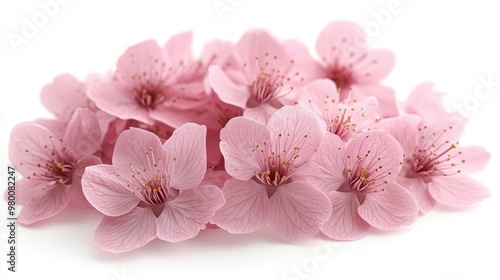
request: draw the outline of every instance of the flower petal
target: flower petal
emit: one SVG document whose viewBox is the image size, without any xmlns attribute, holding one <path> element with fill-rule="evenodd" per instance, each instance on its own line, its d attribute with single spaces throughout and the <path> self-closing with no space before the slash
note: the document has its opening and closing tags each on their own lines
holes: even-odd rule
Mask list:
<svg viewBox="0 0 500 280">
<path fill-rule="evenodd" d="M 365 199 L 361 206 L 358 208 L 358 212 L 361 217 L 372 226 L 383 230 L 387 230 L 411 224 L 416 220 L 419 210 L 416 202 L 411 193 L 401 186 L 396 183 L 388 183 L 381 189 L 376 192 L 373 191 L 366 194 Z"/>
<path fill-rule="evenodd" d="M 230 120 L 225 127 L 221 130 L 220 135 L 221 141 L 220 148 L 225 160 L 225 170 L 233 177 L 245 181 L 255 176 L 254 172 L 260 170 L 259 159 L 264 158 L 264 149 L 270 149 L 269 130 L 263 125 L 254 120 L 243 117 L 237 117 Z"/>
<path fill-rule="evenodd" d="M 196 236 L 200 230 L 204 229 L 206 225 L 214 215 L 215 211 L 221 207 L 224 203 L 224 198 L 222 192 L 217 186 L 201 186 L 194 188 L 181 191 L 178 197 L 171 201 L 167 202 L 162 212 L 156 221 L 157 237 L 170 242 L 177 242 L 192 238 Z"/>
<path fill-rule="evenodd" d="M 418 133 L 419 124 L 422 118 L 414 115 L 402 115 L 396 117 L 383 119 L 375 125 L 374 129 L 381 129 L 385 131 L 394 137 L 400 144 L 404 151 L 405 155 L 412 155 L 414 151 L 417 146 L 419 136 Z"/>
<path fill-rule="evenodd" d="M 397 177 L 396 182 L 407 189 L 412 194 L 416 201 L 420 212 L 425 215 L 434 207 L 436 202 L 434 198 L 429 193 L 427 184 L 420 178 Z"/>
<path fill-rule="evenodd" d="M 439 177 L 434 177 L 432 181 L 429 184 L 429 191 L 431 196 L 438 202 L 445 205 L 456 207 L 463 207 L 482 200 L 490 196 L 491 195 L 490 190 L 477 181 L 465 176 L 453 175 L 455 176 Z"/>
<path fill-rule="evenodd" d="M 95 232 L 93 238 L 93 244 L 98 247 L 106 251 L 114 253 L 119 253 L 128 251 L 142 247 L 156 237 L 156 226 L 155 224 L 156 218 L 151 208 L 141 208 L 137 207 L 128 213 L 118 217 L 104 217 Z"/>
<path fill-rule="evenodd" d="M 22 224 L 28 225 L 51 217 L 57 214 L 67 207 L 69 200 L 69 191 L 68 187 L 62 184 L 57 184 L 52 188 L 48 189 L 41 194 L 33 197 L 31 199 L 22 209 L 20 214 L 18 218 L 18 222 Z"/>
<path fill-rule="evenodd" d="M 331 23 L 320 32 L 316 42 L 316 50 L 325 64 L 336 64 L 347 67 L 351 63 L 358 61 L 365 52 L 367 48 L 365 32 L 357 25 L 348 21 L 339 21 Z"/>
<path fill-rule="evenodd" d="M 345 154 L 344 143 L 336 134 L 327 133 L 324 137 L 318 152 L 311 158 L 311 162 L 299 169 L 296 174 L 303 178 L 317 188 L 326 193 L 328 192 L 335 191 L 346 181 L 345 177 L 343 173 L 345 169 L 345 162 L 344 164 Z"/>
<path fill-rule="evenodd" d="M 345 153 L 347 157 L 346 164 L 346 169 L 357 170 L 356 168 L 359 167 L 369 172 L 368 179 L 374 181 L 370 188 L 376 188 L 384 184 L 384 181 L 396 178 L 401 169 L 403 157 L 403 151 L 399 143 L 394 137 L 382 131 L 371 131 L 362 133 L 356 136 L 348 145 Z"/>
<path fill-rule="evenodd" d="M 220 66 L 214 65 L 209 67 L 208 79 L 211 86 L 216 93 L 219 98 L 224 102 L 241 108 L 246 108 L 246 104 L 250 95 L 250 94 L 246 86 L 237 84 L 232 81 L 223 71 Z"/>
<path fill-rule="evenodd" d="M 358 212 L 358 208 L 360 205 L 356 192 L 329 192 L 327 195 L 332 205 L 332 213 L 325 223 L 321 225 L 321 231 L 328 236 L 337 240 L 356 240 L 361 238 L 366 235 L 370 227 L 368 223 L 359 216 Z"/>
<path fill-rule="evenodd" d="M 88 201 L 85 196 L 82 189 L 82 184 L 81 180 L 86 168 L 94 165 L 103 164 L 100 158 L 96 156 L 88 156 L 78 161 L 75 169 L 73 172 L 72 181 L 72 185 L 70 188 L 70 205 L 74 207 L 81 208 L 92 208 L 92 205 Z"/>
<path fill-rule="evenodd" d="M 75 111 L 68 125 L 67 129 L 63 138 L 67 145 L 71 148 L 74 153 L 74 155 L 77 159 L 95 153 L 100 147 L 102 140 L 102 135 L 98 121 L 96 118 L 94 113 L 87 109 L 78 108 Z"/>
<path fill-rule="evenodd" d="M 312 236 L 318 232 L 320 225 L 326 221 L 330 215 L 332 210 L 332 206 L 327 196 L 307 182 L 295 181 L 290 183 L 278 186 L 276 191 L 269 200 L 271 205 L 269 221 L 272 226 L 281 238 L 290 241 L 307 238 Z"/>
<path fill-rule="evenodd" d="M 468 173 L 473 173 L 481 170 L 485 168 L 490 159 L 491 155 L 484 148 L 477 146 L 463 147 L 459 146 L 457 148 L 460 154 L 461 159 L 465 161 L 464 163 L 459 166 L 461 172 Z"/>
<path fill-rule="evenodd" d="M 120 216 L 128 213 L 137 206 L 140 200 L 133 192 L 133 183 L 126 181 L 125 177 L 130 171 L 109 165 L 99 165 L 87 167 L 82 178 L 82 189 L 85 196 L 92 206 L 93 206 L 99 211 L 108 216 Z M 128 190 L 127 185 L 131 185 Z M 116 175 L 120 173 L 120 177 Z"/>
<path fill-rule="evenodd" d="M 112 159 L 113 165 L 120 167 L 129 167 L 129 166 L 142 173 L 144 169 L 149 170 L 153 168 L 150 159 L 154 159 L 156 161 L 158 157 L 165 158 L 166 154 L 158 136 L 151 132 L 142 129 L 134 128 L 130 128 L 130 129 L 122 132 L 117 139 L 114 150 Z"/>
<path fill-rule="evenodd" d="M 52 83 L 45 85 L 41 92 L 41 101 L 47 110 L 52 113 L 58 118 L 64 121 L 69 121 L 74 111 L 78 108 L 88 106 L 88 99 L 86 95 L 86 89 L 85 85 L 70 74 L 66 73 L 55 77 Z"/>
<path fill-rule="evenodd" d="M 178 189 L 195 187 L 199 185 L 205 176 L 207 163 L 206 146 L 206 127 L 196 124 L 188 123 L 175 130 L 170 138 L 165 142 L 163 146 L 168 155 L 166 159 L 168 168 L 168 174 L 171 174 L 169 186 Z"/>
<path fill-rule="evenodd" d="M 33 197 L 35 197 L 45 192 L 42 187 L 47 184 L 47 181 L 38 180 L 34 179 L 29 179 L 23 178 L 16 182 L 15 187 L 15 203 L 21 205 L 27 204 L 31 199 Z M 4 195 L 4 199 L 8 201 L 8 194 L 9 190 L 6 188 Z"/>
<path fill-rule="evenodd" d="M 223 192 L 226 202 L 216 213 L 211 223 L 215 224 L 231 233 L 239 234 L 252 232 L 257 230 L 268 222 L 269 208 L 269 200 L 264 186 L 252 180 L 247 181 L 243 181 L 235 179 L 228 179 L 224 185 Z"/>
<path fill-rule="evenodd" d="M 383 85 L 376 83 L 371 83 L 369 84 L 356 84 L 352 86 L 352 97 L 359 100 L 363 100 L 369 97 L 376 97 L 378 102 L 378 106 L 380 113 L 381 117 L 394 117 L 399 115 L 399 111 L 397 107 L 396 97 L 396 93 L 393 89 Z"/>
<path fill-rule="evenodd" d="M 278 110 L 275 107 L 267 103 L 263 103 L 253 108 L 246 108 L 243 113 L 243 116 L 254 120 L 258 122 L 263 124 L 267 124 L 269 120 L 273 113 L 274 113 Z"/>
<path fill-rule="evenodd" d="M 366 56 L 358 62 L 353 64 L 353 68 L 352 69 L 355 76 L 356 81 L 360 84 L 365 84 L 377 82 L 382 79 L 386 77 L 390 73 L 394 66 L 395 62 L 395 56 L 391 51 L 387 50 L 378 49 L 374 49 L 366 52 Z"/>
<path fill-rule="evenodd" d="M 320 145 L 326 128 L 314 114 L 306 108 L 299 106 L 284 106 L 271 116 L 267 125 L 270 132 L 270 139 L 275 150 L 279 153 L 283 153 L 282 161 L 289 162 L 293 160 L 294 164 L 297 168 L 301 166 L 310 159 Z"/>
<path fill-rule="evenodd" d="M 180 65 L 187 65 L 191 63 L 193 59 L 192 48 L 193 34 L 191 31 L 187 31 L 175 35 L 170 38 L 165 45 L 163 49 L 164 49 L 170 64 L 175 66 Z"/>
</svg>

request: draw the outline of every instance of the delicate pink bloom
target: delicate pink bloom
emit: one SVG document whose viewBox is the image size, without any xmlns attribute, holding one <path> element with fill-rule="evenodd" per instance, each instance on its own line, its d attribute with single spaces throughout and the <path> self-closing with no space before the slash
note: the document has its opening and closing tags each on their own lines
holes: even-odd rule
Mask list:
<svg viewBox="0 0 500 280">
<path fill-rule="evenodd" d="M 331 206 L 326 196 L 316 188 L 307 182 L 295 180 L 294 173 L 302 168 L 309 160 L 321 142 L 324 128 L 316 117 L 308 109 L 297 106 L 286 106 L 273 114 L 266 126 L 254 120 L 243 117 L 232 118 L 221 132 L 221 150 L 224 156 L 226 170 L 233 178 L 226 181 L 223 190 L 226 203 L 222 208 L 217 211 L 211 222 L 232 233 L 244 233 L 253 232 L 269 222 L 279 236 L 286 240 L 295 240 L 312 236 L 319 230 L 319 226 L 330 215 Z"/>
<path fill-rule="evenodd" d="M 208 67 L 224 57 L 219 56 L 216 51 L 229 53 L 227 44 L 216 41 L 209 45 L 200 60 L 194 60 L 191 53 L 192 34 L 187 32 L 172 37 L 162 49 L 154 40 L 145 41 L 131 47 L 118 59 L 116 75 L 111 79 L 94 83 L 89 88 L 88 95 L 100 109 L 122 119 L 132 119 L 152 125 L 157 120 L 173 127 L 177 127 L 190 120 L 191 115 L 184 111 L 193 109 L 206 102 L 206 87 L 205 79 Z"/>
<path fill-rule="evenodd" d="M 295 88 L 314 78 L 319 77 L 314 70 L 316 65 L 305 48 L 300 43 L 293 41 L 282 44 L 265 31 L 258 30 L 245 33 L 235 47 L 235 65 L 229 69 L 224 70 L 218 66 L 211 66 L 209 70 L 209 83 L 223 102 L 242 108 L 244 116 L 254 119 L 262 123 L 266 123 L 272 113 L 285 104 L 294 104 L 296 97 L 294 92 Z"/>
<path fill-rule="evenodd" d="M 141 247 L 157 237 L 170 242 L 176 242 L 195 237 L 212 217 L 216 209 L 220 208 L 224 201 L 221 190 L 217 186 L 207 185 L 200 185 L 206 172 L 206 149 L 205 145 L 206 127 L 194 124 L 185 124 L 176 130 L 173 134 L 163 145 L 158 137 L 152 133 L 141 129 L 133 128 L 122 133 L 117 140 L 112 160 L 113 165 L 100 165 L 87 168 L 82 180 L 85 195 L 94 207 L 106 215 L 96 230 L 93 241 L 98 248 L 115 253 L 127 251 Z"/>
<path fill-rule="evenodd" d="M 309 108 L 325 121 L 328 131 L 339 136 L 344 141 L 348 141 L 353 136 L 370 128 L 380 120 L 377 101 L 374 97 L 370 97 L 360 102 L 353 100 L 349 97 L 343 101 L 340 101 L 339 94 L 333 81 L 325 79 L 321 79 L 310 83 L 302 88 L 299 95 L 298 104 Z"/>
<path fill-rule="evenodd" d="M 18 218 L 19 223 L 30 224 L 54 216 L 68 206 L 68 204 L 78 207 L 90 207 L 82 192 L 81 179 L 86 167 L 101 163 L 100 159 L 92 155 L 99 147 L 101 140 L 101 133 L 98 122 L 93 112 L 80 108 L 75 110 L 62 138 L 58 138 L 48 129 L 38 124 L 27 122 L 18 125 L 12 130 L 9 147 L 9 155 L 12 163 L 23 177 L 18 183 L 16 191 L 16 198 L 18 203 L 25 204 Z"/>
<path fill-rule="evenodd" d="M 109 124 L 116 118 L 102 111 L 95 105 L 93 101 L 89 99 L 86 93 L 88 84 L 101 78 L 95 75 L 91 75 L 83 82 L 78 81 L 75 77 L 69 74 L 62 74 L 54 78 L 53 82 L 44 86 L 40 95 L 42 103 L 50 112 L 56 116 L 57 120 L 65 124 L 69 122 L 74 112 L 78 108 L 86 108 L 94 112 L 99 123 L 102 132 L 106 134 Z M 52 121 L 44 120 L 45 121 L 44 125 L 50 125 L 48 122 L 56 123 Z"/>
<path fill-rule="evenodd" d="M 368 232 L 370 225 L 378 229 L 387 230 L 413 223 L 417 219 L 418 209 L 415 200 L 407 190 L 395 182 L 396 177 L 400 171 L 403 157 L 403 152 L 398 142 L 390 135 L 381 131 L 359 133 L 347 146 L 337 135 L 331 134 L 326 135 L 318 152 L 312 159 L 312 164 L 303 173 L 303 178 L 308 179 L 327 195 L 332 205 L 332 213 L 321 227 L 321 231 L 331 238 L 339 240 L 353 240 L 361 238 Z"/>
<path fill-rule="evenodd" d="M 393 90 L 380 84 L 380 81 L 388 75 L 393 68 L 395 59 L 391 51 L 378 49 L 370 50 L 367 48 L 365 32 L 358 26 L 350 22 L 342 21 L 330 23 L 319 35 L 316 44 L 316 49 L 321 58 L 324 68 L 323 77 L 333 80 L 340 90 L 340 99 L 341 101 L 347 98 L 351 90 L 354 98 L 361 101 L 368 96 L 375 96 L 378 100 L 381 112 L 383 116 L 395 116 L 399 114 L 396 105 L 395 94 Z"/>
<path fill-rule="evenodd" d="M 384 128 L 400 142 L 405 154 L 404 167 L 397 180 L 402 185 L 408 189 L 414 196 L 418 204 L 421 213 L 425 214 L 431 210 L 437 201 L 441 204 L 456 207 L 462 207 L 473 203 L 490 196 L 490 191 L 480 183 L 470 178 L 467 174 L 481 170 L 485 167 L 490 157 L 489 153 L 480 147 L 464 147 L 458 146 L 458 140 L 461 136 L 463 127 L 455 127 L 443 121 L 439 127 L 434 119 L 434 124 L 430 125 L 424 124 L 418 116 L 403 115 L 395 118 L 382 120 L 379 125 Z"/>
</svg>

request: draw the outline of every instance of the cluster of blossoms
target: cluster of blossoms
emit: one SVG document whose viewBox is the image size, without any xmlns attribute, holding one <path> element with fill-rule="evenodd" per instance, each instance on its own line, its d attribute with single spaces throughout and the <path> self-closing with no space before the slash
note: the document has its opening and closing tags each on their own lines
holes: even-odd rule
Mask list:
<svg viewBox="0 0 500 280">
<path fill-rule="evenodd" d="M 151 40 L 130 47 L 119 58 L 114 72 L 106 75 L 91 75 L 82 82 L 68 74 L 59 75 L 41 91 L 42 104 L 56 117 L 18 124 L 12 131 L 9 149 L 10 160 L 24 178 L 18 182 L 17 203 L 25 204 L 18 218 L 19 223 L 31 224 L 54 216 L 69 206 L 94 208 L 105 215 L 93 238 L 94 245 L 111 252 L 124 252 L 140 247 L 156 238 L 171 242 L 177 242 L 192 238 L 205 228 L 220 228 L 234 234 L 251 233 L 269 223 L 280 238 L 291 241 L 311 237 L 320 231 L 335 240 L 354 240 L 365 236 L 371 227 L 387 230 L 411 224 L 421 215 L 428 213 L 436 203 L 456 207 L 468 205 L 490 196 L 488 189 L 467 175 L 485 167 L 490 155 L 481 147 L 464 147 L 457 145 L 466 122 L 443 109 L 441 93 L 434 91 L 430 83 L 421 84 L 414 89 L 406 102 L 397 101 L 393 90 L 381 84 L 394 65 L 394 56 L 387 50 L 368 50 L 361 28 L 349 22 L 333 22 L 320 33 L 316 43 L 317 62 L 302 43 L 292 40 L 282 42 L 263 30 L 248 30 L 236 44 L 216 40 L 207 44 L 199 58 L 195 58 L 191 52 L 192 34 L 188 32 L 174 36 L 163 46 Z"/>
</svg>

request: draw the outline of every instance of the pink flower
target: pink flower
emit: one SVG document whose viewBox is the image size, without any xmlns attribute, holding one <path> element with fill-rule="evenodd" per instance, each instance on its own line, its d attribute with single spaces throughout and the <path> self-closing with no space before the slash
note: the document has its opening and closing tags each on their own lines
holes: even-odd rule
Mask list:
<svg viewBox="0 0 500 280">
<path fill-rule="evenodd" d="M 135 128 L 123 132 L 118 138 L 112 159 L 113 165 L 100 165 L 87 168 L 82 180 L 84 194 L 95 208 L 106 215 L 96 230 L 93 241 L 96 246 L 104 250 L 116 253 L 132 250 L 143 246 L 150 241 L 156 238 L 172 242 L 182 241 L 196 236 L 213 215 L 215 210 L 221 207 L 224 202 L 221 190 L 217 186 L 207 185 L 200 185 L 206 172 L 206 149 L 205 145 L 206 127 L 194 124 L 185 124 L 176 130 L 173 134 L 163 145 L 158 137 L 150 132 Z"/>
<path fill-rule="evenodd" d="M 318 77 L 315 70 L 317 66 L 307 51 L 300 43 L 293 41 L 282 44 L 265 31 L 257 30 L 245 33 L 235 47 L 235 65 L 224 71 L 220 66 L 211 66 L 209 70 L 209 83 L 223 102 L 242 108 L 244 116 L 254 119 L 265 124 L 272 113 L 285 104 L 294 104 L 296 97 L 294 92 L 295 88 L 314 78 Z"/>
<path fill-rule="evenodd" d="M 340 101 L 339 94 L 333 81 L 325 79 L 321 79 L 310 83 L 302 88 L 299 95 L 298 104 L 309 108 L 325 121 L 328 131 L 339 136 L 344 141 L 350 140 L 352 136 L 370 128 L 381 119 L 378 114 L 378 106 L 375 97 L 370 97 L 361 102 L 357 102 L 349 97 L 344 101 Z"/>
<path fill-rule="evenodd" d="M 470 178 L 466 175 L 480 170 L 485 167 L 490 157 L 489 153 L 480 147 L 462 147 L 457 144 L 464 127 L 455 127 L 444 121 L 438 126 L 435 119 L 433 124 L 425 125 L 418 116 L 403 115 L 395 118 L 382 120 L 379 125 L 384 128 L 390 133 L 401 143 L 405 154 L 404 166 L 397 181 L 413 194 L 418 204 L 421 213 L 426 214 L 434 207 L 436 201 L 444 205 L 455 207 L 461 207 L 466 206 L 490 196 L 490 191 L 480 183 Z"/>
<path fill-rule="evenodd" d="M 297 106 L 286 106 L 273 114 L 266 126 L 254 120 L 243 117 L 238 117 L 231 120 L 221 132 L 221 150 L 224 156 L 226 170 L 233 178 L 226 181 L 223 188 L 226 204 L 217 211 L 211 222 L 232 233 L 247 233 L 255 231 L 269 222 L 279 236 L 286 240 L 295 240 L 312 236 L 319 230 L 319 225 L 330 215 L 331 206 L 326 196 L 308 182 L 295 180 L 294 173 L 302 168 L 309 160 L 321 142 L 324 129 L 318 119 L 308 109 Z"/>
<path fill-rule="evenodd" d="M 116 75 L 111 79 L 94 83 L 89 88 L 88 95 L 100 109 L 122 119 L 133 119 L 151 125 L 157 120 L 173 127 L 177 127 L 192 119 L 186 110 L 191 110 L 206 102 L 206 87 L 205 79 L 208 67 L 227 56 L 219 57 L 215 51 L 229 53 L 227 44 L 217 41 L 208 46 L 205 53 L 200 60 L 194 60 L 191 53 L 192 34 L 187 32 L 172 37 L 162 49 L 154 40 L 145 41 L 131 47 L 118 59 Z"/>
<path fill-rule="evenodd" d="M 358 26 L 350 22 L 342 21 L 330 23 L 319 35 L 316 44 L 316 49 L 321 58 L 324 69 L 322 76 L 333 80 L 340 90 L 340 101 L 345 100 L 352 89 L 353 98 L 360 101 L 369 96 L 375 96 L 378 100 L 381 112 L 383 116 L 395 116 L 399 114 L 396 105 L 395 94 L 393 90 L 380 84 L 380 81 L 388 75 L 393 67 L 395 59 L 393 54 L 387 50 L 368 50 L 366 42 L 366 37 L 363 30 Z"/>
<path fill-rule="evenodd" d="M 31 224 L 56 215 L 70 204 L 77 207 L 90 207 L 82 192 L 81 179 L 86 167 L 101 163 L 100 159 L 92 155 L 99 147 L 101 140 L 101 133 L 97 119 L 91 111 L 79 108 L 75 110 L 62 138 L 56 138 L 50 130 L 38 124 L 27 122 L 17 125 L 13 130 L 10 137 L 9 152 L 10 160 L 24 178 L 19 181 L 16 191 L 16 198 L 18 203 L 25 204 L 18 218 L 19 223 Z"/>
<path fill-rule="evenodd" d="M 395 182 L 396 177 L 400 171 L 403 157 L 403 152 L 398 142 L 390 135 L 381 131 L 359 133 L 347 146 L 337 135 L 331 134 L 326 135 L 318 152 L 312 159 L 312 164 L 303 173 L 303 178 L 309 180 L 327 195 L 332 205 L 332 213 L 321 227 L 321 231 L 331 238 L 339 240 L 354 240 L 363 237 L 368 231 L 371 226 L 384 230 L 392 229 L 413 223 L 417 219 L 418 209 L 415 200 L 407 190 Z"/>
</svg>

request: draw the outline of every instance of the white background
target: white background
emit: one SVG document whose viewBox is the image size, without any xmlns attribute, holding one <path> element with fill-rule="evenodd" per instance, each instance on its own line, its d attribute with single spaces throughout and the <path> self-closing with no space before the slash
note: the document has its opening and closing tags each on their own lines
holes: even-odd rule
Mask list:
<svg viewBox="0 0 500 280">
<path fill-rule="evenodd" d="M 500 257 L 499 225 L 500 199 L 497 183 L 500 149 L 497 123 L 500 117 L 500 86 L 493 88 L 491 95 L 483 100 L 474 99 L 474 90 L 481 85 L 480 78 L 491 76 L 493 80 L 500 81 L 499 9 L 493 6 L 494 1 L 470 1 L 468 5 L 458 1 L 400 1 L 400 10 L 382 25 L 376 22 L 373 15 L 386 8 L 390 0 L 366 1 L 253 1 L 248 0 L 160 1 L 94 1 L 70 0 L 31 38 L 16 51 L 8 39 L 13 33 L 21 35 L 24 17 L 30 20 L 38 12 L 43 11 L 36 0 L 20 1 L 1 1 L 1 126 L 0 171 L 8 168 L 7 146 L 10 130 L 19 122 L 50 116 L 43 108 L 39 100 L 40 89 L 60 73 L 69 72 L 82 79 L 91 71 L 104 72 L 113 69 L 117 59 L 128 46 L 152 37 L 162 44 L 173 34 L 190 29 L 195 31 L 195 51 L 199 52 L 204 41 L 215 37 L 236 41 L 247 28 L 265 27 L 281 39 L 294 37 L 306 43 L 313 53 L 317 34 L 331 21 L 343 19 L 351 20 L 361 25 L 379 26 L 370 38 L 370 46 L 393 49 L 397 58 L 396 66 L 384 83 L 397 89 L 399 99 L 404 99 L 413 87 L 422 81 L 434 81 L 436 89 L 450 93 L 446 100 L 448 109 L 467 100 L 477 107 L 469 109 L 470 123 L 461 144 L 481 144 L 493 154 L 489 167 L 474 176 L 492 189 L 493 196 L 485 201 L 462 210 L 438 208 L 409 227 L 391 232 L 372 231 L 365 239 L 353 242 L 320 242 L 318 237 L 293 244 L 280 242 L 268 228 L 246 235 L 231 235 L 221 230 L 205 231 L 192 240 L 176 244 L 155 241 L 136 251 L 119 255 L 108 254 L 90 245 L 91 236 L 101 218 L 100 214 L 90 211 L 68 210 L 52 219 L 33 226 L 18 228 L 18 273 L 6 272 L 6 226 L 0 226 L 2 263 L 0 269 L 4 279 L 87 279 L 144 280 L 156 276 L 172 279 L 293 279 L 424 279 L 433 280 L 500 279 L 498 261 Z M 214 8 L 213 3 L 232 3 L 234 7 L 220 16 Z M 295 266 L 308 271 L 305 275 L 286 274 Z M 7 204 L 2 200 L 0 217 L 5 222 Z M 2 171 L 1 180 L 6 183 L 6 172 Z M 320 252 L 321 260 L 315 259 L 315 252 Z M 331 246 L 328 251 L 320 246 Z"/>
</svg>

